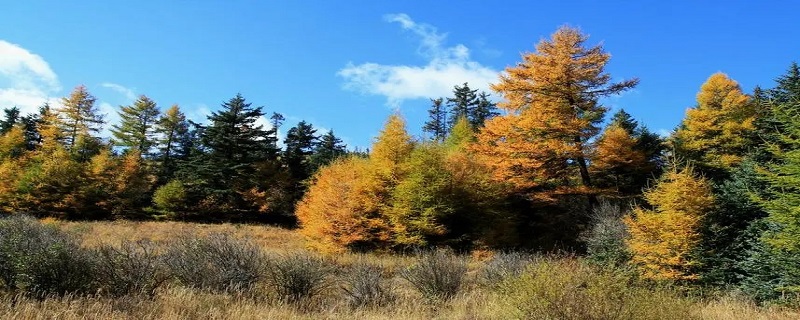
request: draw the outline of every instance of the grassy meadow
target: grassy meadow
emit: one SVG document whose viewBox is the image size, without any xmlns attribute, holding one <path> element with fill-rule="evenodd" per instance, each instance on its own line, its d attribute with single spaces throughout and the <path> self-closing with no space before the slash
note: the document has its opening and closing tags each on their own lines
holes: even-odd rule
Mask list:
<svg viewBox="0 0 800 320">
<path fill-rule="evenodd" d="M 325 256 L 308 251 L 303 238 L 295 231 L 261 225 L 205 224 L 174 222 L 71 222 L 30 220 L 36 230 L 56 230 L 71 234 L 82 252 L 99 252 L 93 263 L 98 273 L 89 291 L 41 295 L 6 287 L 1 296 L 0 319 L 437 319 L 799 319 L 800 313 L 786 306 L 759 306 L 733 294 L 699 295 L 676 288 L 642 283 L 628 271 L 594 267 L 581 258 L 567 255 L 550 256 L 482 251 L 463 256 L 441 251 L 400 254 L 365 254 L 349 253 Z M 221 261 L 237 261 L 235 268 L 203 269 L 204 275 L 191 274 L 173 257 L 173 252 L 184 252 L 179 258 L 198 264 L 221 257 Z M 210 239 L 211 243 L 224 249 L 208 256 L 212 251 L 195 246 L 191 239 Z M 159 282 L 145 282 L 161 270 L 160 262 L 169 270 Z M 229 274 L 234 274 L 218 285 L 214 274 Z M 114 287 L 143 283 L 150 286 L 127 286 L 131 290 L 115 291 Z M 110 278 L 104 270 L 117 268 L 121 272 Z M 149 267 L 138 264 L 143 260 L 154 261 Z M 178 250 L 183 245 L 197 250 Z"/>
</svg>

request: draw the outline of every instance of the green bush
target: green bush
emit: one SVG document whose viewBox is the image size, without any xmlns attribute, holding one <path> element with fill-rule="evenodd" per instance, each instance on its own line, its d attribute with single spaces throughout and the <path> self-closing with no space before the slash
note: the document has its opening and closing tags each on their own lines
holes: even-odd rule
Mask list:
<svg viewBox="0 0 800 320">
<path fill-rule="evenodd" d="M 186 205 L 186 190 L 182 182 L 177 180 L 173 180 L 158 188 L 157 188 L 153 195 L 153 202 L 158 209 L 170 212 L 175 212 L 184 209 Z"/>
<path fill-rule="evenodd" d="M 234 238 L 225 234 L 215 233 L 205 237 L 197 238 L 183 237 L 172 243 L 165 254 L 165 262 L 173 276 L 183 284 L 190 287 L 217 292 L 245 291 L 253 288 L 262 277 L 265 264 L 265 256 L 259 248 L 250 242 Z"/>
<path fill-rule="evenodd" d="M 93 260 L 91 252 L 81 248 L 76 239 L 53 226 L 45 225 L 33 218 L 21 215 L 15 215 L 0 220 L 0 279 L 6 288 L 16 292 L 31 294 L 40 298 L 53 295 L 92 293 L 96 288 Z"/>
<path fill-rule="evenodd" d="M 303 301 L 318 295 L 330 285 L 329 277 L 333 270 L 328 263 L 320 257 L 306 253 L 293 253 L 274 257 L 269 264 L 266 273 L 267 279 L 269 283 L 281 299 L 293 303 Z"/>
<path fill-rule="evenodd" d="M 425 298 L 431 302 L 443 300 L 448 300 L 454 297 L 462 286 L 467 269 L 467 261 L 462 257 L 457 256 L 446 250 L 437 250 L 420 253 L 416 263 L 402 272 L 400 276 L 410 282 Z"/>
<path fill-rule="evenodd" d="M 527 319 L 691 319 L 695 317 L 693 310 L 696 306 L 689 299 L 680 297 L 666 289 L 649 288 L 637 283 L 631 275 L 613 269 L 601 270 L 576 258 L 544 258 L 530 265 L 519 277 L 507 279 L 499 288 L 499 302 L 511 308 L 509 317 Z"/>
<path fill-rule="evenodd" d="M 156 290 L 170 278 L 163 257 L 157 253 L 157 248 L 154 243 L 142 240 L 134 242 L 130 241 L 122 242 L 120 246 L 116 247 L 108 245 L 104 245 L 97 250 L 97 274 L 104 292 L 115 296 L 134 295 L 139 294 L 154 295 Z"/>
</svg>

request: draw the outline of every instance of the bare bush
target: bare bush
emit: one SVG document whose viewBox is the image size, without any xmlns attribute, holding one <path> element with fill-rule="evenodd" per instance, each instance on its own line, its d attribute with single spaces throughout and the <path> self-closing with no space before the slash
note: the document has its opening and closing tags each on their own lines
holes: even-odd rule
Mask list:
<svg viewBox="0 0 800 320">
<path fill-rule="evenodd" d="M 505 280 L 514 277 L 518 277 L 533 260 L 533 256 L 531 254 L 520 252 L 502 252 L 494 255 L 485 265 L 481 271 L 480 278 L 482 283 L 489 286 L 497 286 Z"/>
<path fill-rule="evenodd" d="M 318 295 L 330 285 L 329 277 L 333 270 L 327 262 L 318 256 L 307 253 L 298 253 L 300 252 L 276 256 L 271 260 L 266 271 L 267 279 L 269 283 L 282 300 L 292 303 L 303 301 Z"/>
<path fill-rule="evenodd" d="M 159 255 L 157 246 L 150 241 L 143 240 L 139 241 L 124 241 L 117 247 L 109 245 L 104 245 L 97 249 L 97 268 L 98 278 L 105 293 L 117 296 L 136 294 L 154 295 L 156 290 L 170 278 L 169 272 L 164 262 L 163 256 Z"/>
<path fill-rule="evenodd" d="M 265 263 L 265 258 L 261 250 L 250 242 L 219 233 L 214 233 L 205 237 L 197 238 L 183 237 L 172 243 L 165 256 L 165 262 L 172 274 L 183 284 L 191 287 L 218 292 L 245 291 L 253 288 L 262 277 L 262 273 Z"/>
<path fill-rule="evenodd" d="M 388 303 L 394 299 L 392 288 L 384 279 L 384 271 L 380 266 L 363 262 L 359 262 L 351 267 L 350 271 L 346 274 L 346 278 L 342 287 L 351 306 L 355 307 L 382 306 Z"/>
<path fill-rule="evenodd" d="M 14 291 L 31 294 L 41 298 L 51 295 L 90 293 L 96 289 L 94 274 L 93 260 L 90 252 L 80 247 L 77 240 L 70 235 L 52 226 L 46 225 L 31 217 L 18 215 L 0 219 L 0 278 L 5 286 Z"/>
<path fill-rule="evenodd" d="M 458 292 L 462 285 L 467 269 L 467 261 L 462 257 L 457 256 L 450 252 L 445 250 L 434 250 L 420 253 L 415 264 L 400 273 L 401 277 L 410 282 L 424 297 L 430 301 L 443 300 L 448 300 L 454 297 Z"/>
</svg>

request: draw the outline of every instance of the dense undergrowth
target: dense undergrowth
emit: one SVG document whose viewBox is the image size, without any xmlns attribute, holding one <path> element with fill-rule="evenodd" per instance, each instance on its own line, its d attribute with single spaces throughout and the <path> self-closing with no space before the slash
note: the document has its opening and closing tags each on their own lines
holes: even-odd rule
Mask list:
<svg viewBox="0 0 800 320">
<path fill-rule="evenodd" d="M 262 239 L 246 226 L 171 226 L 159 231 L 170 236 L 121 231 L 139 227 L 136 222 L 87 223 L 40 221 L 23 215 L 0 219 L 0 277 L 2 281 L 0 318 L 131 318 L 139 319 L 194 318 L 240 319 L 255 318 L 308 319 L 312 318 L 425 319 L 435 318 L 484 319 L 669 319 L 794 318 L 799 315 L 786 306 L 761 307 L 733 294 L 702 294 L 682 288 L 639 280 L 635 273 L 623 268 L 605 266 L 568 254 L 548 255 L 513 252 L 478 252 L 468 255 L 439 250 L 389 255 L 344 254 L 325 256 L 298 249 L 300 238 L 289 232 L 284 233 L 284 242 Z"/>
</svg>

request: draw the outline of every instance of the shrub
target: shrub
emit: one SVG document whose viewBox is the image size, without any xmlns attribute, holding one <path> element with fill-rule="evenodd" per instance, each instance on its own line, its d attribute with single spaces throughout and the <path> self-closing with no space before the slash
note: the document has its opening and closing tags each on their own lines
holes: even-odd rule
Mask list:
<svg viewBox="0 0 800 320">
<path fill-rule="evenodd" d="M 463 282 L 467 269 L 467 263 L 464 258 L 457 256 L 446 250 L 434 250 L 420 253 L 416 263 L 402 272 L 400 276 L 408 281 L 427 299 L 432 302 L 438 300 L 448 300 L 454 297 L 458 292 Z"/>
<path fill-rule="evenodd" d="M 512 277 L 516 277 L 520 276 L 527 266 L 532 262 L 533 258 L 530 254 L 518 252 L 502 252 L 494 255 L 486 264 L 480 274 L 481 282 L 489 286 L 498 286 L 505 280 Z"/>
<path fill-rule="evenodd" d="M 378 306 L 382 306 L 393 300 L 392 288 L 384 281 L 384 271 L 380 266 L 364 262 L 360 262 L 352 266 L 346 277 L 343 289 L 352 307 Z"/>
<path fill-rule="evenodd" d="M 186 199 L 186 191 L 181 181 L 173 180 L 156 189 L 153 195 L 153 202 L 157 208 L 169 212 L 175 212 L 184 208 Z"/>
<path fill-rule="evenodd" d="M 271 260 L 266 272 L 267 279 L 280 298 L 285 301 L 293 303 L 311 298 L 321 293 L 329 284 L 328 278 L 333 269 L 321 258 L 307 253 L 293 253 L 275 257 Z"/>
<path fill-rule="evenodd" d="M 498 296 L 501 302 L 511 307 L 510 317 L 528 319 L 692 319 L 695 305 L 689 300 L 663 289 L 649 289 L 637 283 L 628 274 L 611 271 L 602 272 L 592 266 L 574 258 L 549 258 L 538 261 L 525 270 L 520 277 L 507 279 L 502 285 Z"/>
<path fill-rule="evenodd" d="M 190 287 L 217 292 L 244 291 L 252 288 L 262 277 L 262 271 L 265 264 L 264 255 L 258 247 L 248 241 L 240 240 L 224 234 L 214 233 L 202 238 L 180 238 L 170 246 L 165 256 L 166 264 L 174 276 L 183 284 Z"/>
<path fill-rule="evenodd" d="M 162 256 L 158 254 L 156 246 L 152 242 L 141 240 L 143 241 L 123 241 L 119 247 L 104 245 L 97 250 L 97 272 L 104 291 L 114 296 L 120 296 L 134 294 L 140 294 L 155 295 L 155 290 L 169 279 L 169 274 Z"/>
<path fill-rule="evenodd" d="M 630 254 L 627 249 L 625 241 L 628 236 L 627 228 L 622 220 L 624 213 L 620 206 L 609 202 L 604 201 L 598 206 L 594 208 L 591 217 L 591 225 L 590 230 L 583 235 L 583 239 L 586 243 L 588 256 L 592 261 L 603 265 L 623 266 L 630 260 Z"/>
<path fill-rule="evenodd" d="M 81 248 L 76 239 L 53 226 L 43 224 L 31 217 L 18 215 L 0 219 L 0 278 L 5 286 L 11 290 L 24 293 L 29 293 L 41 298 L 54 294 L 59 295 L 92 292 L 95 288 L 93 261 L 90 252 Z"/>
</svg>

